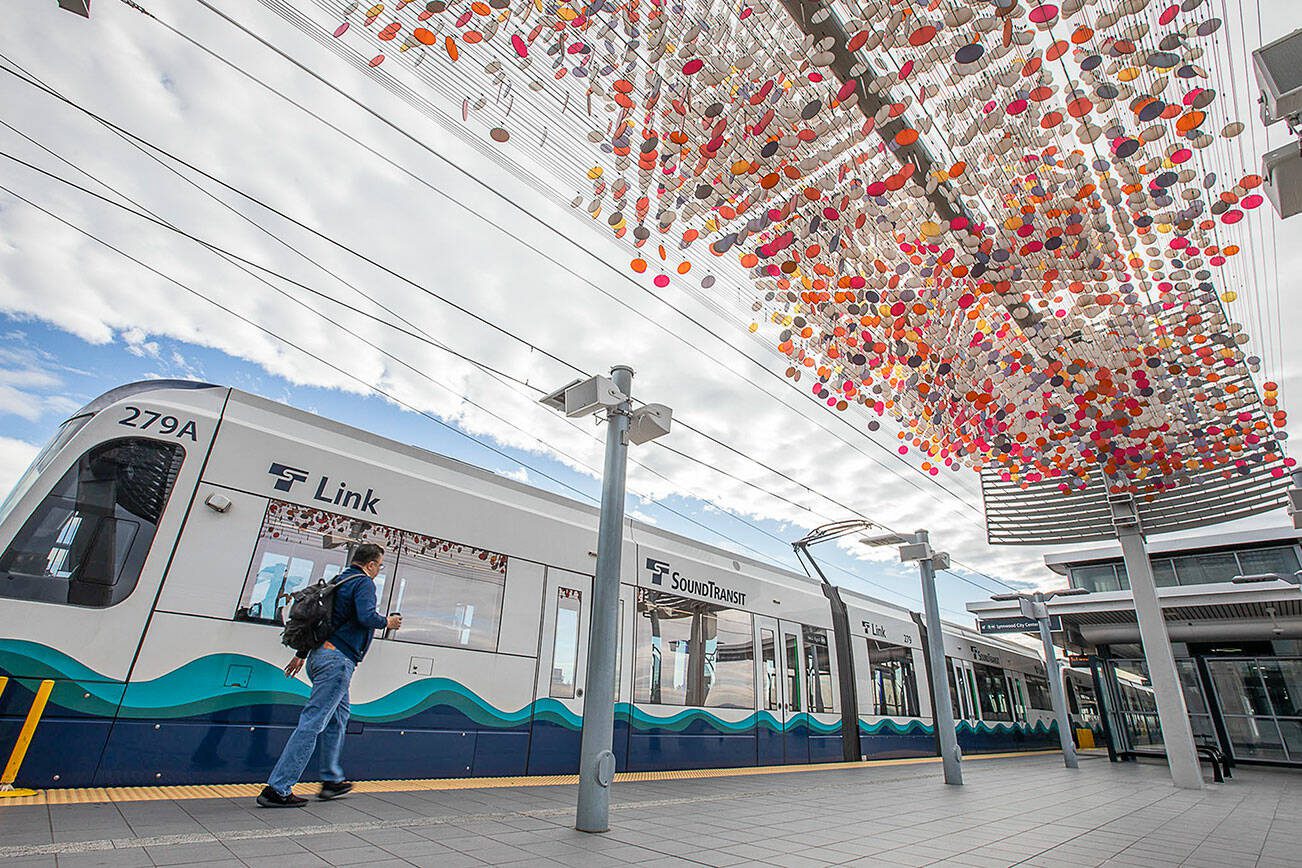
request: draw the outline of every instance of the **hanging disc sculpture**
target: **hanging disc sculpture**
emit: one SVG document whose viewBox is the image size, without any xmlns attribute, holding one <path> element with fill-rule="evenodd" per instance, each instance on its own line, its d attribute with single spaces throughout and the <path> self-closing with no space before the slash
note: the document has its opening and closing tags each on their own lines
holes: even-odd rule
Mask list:
<svg viewBox="0 0 1302 868">
<path fill-rule="evenodd" d="M 718 274 L 744 274 L 752 294 L 753 330 L 769 333 L 788 360 L 787 376 L 834 410 L 887 418 L 927 474 L 967 468 L 982 471 L 993 542 L 1044 542 L 1107 537 L 1105 496 L 1129 495 L 1171 508 L 1153 513 L 1151 532 L 1276 507 L 1292 465 L 1282 448 L 1286 418 L 1275 383 L 1253 381 L 1261 365 L 1235 315 L 1250 287 L 1237 260 L 1254 240 L 1247 216 L 1262 205 L 1261 182 L 1225 144 L 1244 130 L 1215 79 L 1219 3 L 1064 0 L 1060 3 L 864 0 L 850 2 L 435 0 L 392 4 L 322 3 L 325 36 L 348 41 L 379 76 L 396 63 L 432 82 L 420 65 L 442 65 L 442 80 L 471 82 L 455 100 L 461 122 L 482 124 L 485 142 L 519 162 L 551 165 L 576 187 L 573 203 L 630 246 L 630 273 L 660 288 L 676 282 L 708 296 Z M 1084 516 L 1074 530 L 1060 518 L 1068 501 Z"/>
</svg>

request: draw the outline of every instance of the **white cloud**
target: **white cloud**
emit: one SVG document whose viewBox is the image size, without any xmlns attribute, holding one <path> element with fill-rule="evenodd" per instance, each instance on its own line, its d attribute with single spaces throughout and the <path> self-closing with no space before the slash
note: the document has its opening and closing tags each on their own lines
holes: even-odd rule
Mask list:
<svg viewBox="0 0 1302 868">
<path fill-rule="evenodd" d="M 7 494 L 34 459 L 39 450 L 38 446 L 13 438 L 0 436 L 0 492 Z"/>
<path fill-rule="evenodd" d="M 1029 583 L 1056 583 L 1036 549 L 993 549 L 986 544 L 975 475 L 944 475 L 938 485 L 896 459 L 893 431 L 857 432 L 657 303 L 593 257 L 584 256 L 481 188 L 299 75 L 194 4 L 169 5 L 160 15 L 310 105 L 467 205 L 574 270 L 568 272 L 254 86 L 123 5 L 100 3 L 91 22 L 72 21 L 53 4 L 39 4 L 6 23 L 7 53 L 70 97 L 501 325 L 505 330 L 568 357 L 592 373 L 623 361 L 636 367 L 635 395 L 672 405 L 676 416 L 782 471 L 774 474 L 678 426 L 668 442 L 708 463 L 704 468 L 654 446 L 636 447 L 629 473 L 629 490 L 643 497 L 702 497 L 745 516 L 785 523 L 793 537 L 816 524 L 848 517 L 846 506 L 905 531 L 929 526 L 936 545 L 989 574 Z M 292 383 L 366 392 L 367 387 L 279 343 L 281 335 L 406 402 L 512 447 L 553 457 L 589 474 L 602 466 L 601 432 L 586 421 L 571 422 L 538 406 L 532 393 L 502 385 L 458 359 L 287 286 L 280 287 L 326 315 L 319 318 L 199 247 L 11 165 L 4 182 L 192 288 L 194 295 L 0 193 L 0 310 L 56 324 L 87 341 L 104 344 L 119 335 L 138 353 L 158 357 L 162 338 L 209 347 L 249 361 Z M 316 264 L 301 259 L 94 124 L 6 76 L 0 76 L 0 98 L 12 123 L 179 225 L 317 288 L 390 318 L 321 269 L 329 269 L 448 345 L 549 389 L 572 379 L 573 373 L 227 193 L 225 198 Z M 447 132 L 339 63 L 255 4 L 240 4 L 242 21 L 297 54 L 412 132 L 624 272 L 627 252 L 568 212 L 558 210 Z M 754 340 L 738 326 L 740 313 L 681 296 L 675 302 L 771 370 L 782 371 L 767 335 Z M 23 414 L 34 384 L 0 373 L 0 412 Z M 0 131 L 0 147 L 64 175 L 72 172 L 6 131 Z M 886 564 L 892 553 L 845 544 L 870 576 L 896 576 Z M 584 280 L 603 286 L 663 329 L 595 292 Z M 272 336 L 222 313 L 207 298 L 269 328 Z M 388 360 L 363 339 L 402 357 L 410 368 Z M 759 492 L 747 482 L 779 493 L 799 507 Z M 529 481 L 524 469 L 503 474 Z"/>
</svg>

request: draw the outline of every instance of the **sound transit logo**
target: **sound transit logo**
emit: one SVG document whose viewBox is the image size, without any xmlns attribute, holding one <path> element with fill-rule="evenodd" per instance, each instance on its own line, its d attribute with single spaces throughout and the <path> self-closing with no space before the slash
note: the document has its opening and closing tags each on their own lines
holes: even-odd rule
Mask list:
<svg viewBox="0 0 1302 868">
<path fill-rule="evenodd" d="M 736 606 L 745 606 L 746 593 L 718 585 L 714 580 L 701 580 L 687 577 L 672 569 L 670 563 L 651 558 L 646 558 L 646 569 L 650 571 L 651 584 L 663 586 L 665 578 L 670 579 L 670 590 L 703 597 Z"/>
</svg>

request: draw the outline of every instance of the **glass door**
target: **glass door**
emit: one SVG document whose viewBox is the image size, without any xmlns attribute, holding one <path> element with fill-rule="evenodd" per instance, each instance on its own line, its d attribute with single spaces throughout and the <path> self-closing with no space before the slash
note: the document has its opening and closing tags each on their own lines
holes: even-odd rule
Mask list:
<svg viewBox="0 0 1302 868">
<path fill-rule="evenodd" d="M 756 645 L 759 650 L 756 657 L 757 737 L 758 764 L 762 766 L 785 764 L 784 734 L 787 720 L 779 628 L 777 619 L 756 615 L 754 619 Z"/>
<path fill-rule="evenodd" d="M 808 712 L 805 706 L 806 678 L 803 668 L 804 654 L 801 626 L 784 621 L 780 623 L 784 701 L 786 720 L 784 740 L 784 762 L 788 764 L 801 764 L 810 762 Z"/>
</svg>

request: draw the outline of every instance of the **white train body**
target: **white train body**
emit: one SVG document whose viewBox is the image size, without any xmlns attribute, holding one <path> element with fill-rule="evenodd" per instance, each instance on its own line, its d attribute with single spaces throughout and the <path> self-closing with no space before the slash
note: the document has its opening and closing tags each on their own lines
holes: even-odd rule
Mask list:
<svg viewBox="0 0 1302 868">
<path fill-rule="evenodd" d="M 379 635 L 353 681 L 345 765 L 354 778 L 387 778 L 560 773 L 576 770 L 597 517 L 593 508 L 482 470 L 228 388 L 172 381 L 121 386 L 69 419 L 0 509 L 0 673 L 11 679 L 0 699 L 0 739 L 12 739 L 42 678 L 56 683 L 22 777 L 42 787 L 263 780 L 291 729 L 309 685 L 279 671 L 291 653 L 280 644 L 279 611 L 289 591 L 338 572 L 358 540 L 385 544 L 387 564 L 377 583 L 380 612 L 402 611 L 403 630 Z M 852 661 L 838 660 L 829 598 L 807 578 L 630 520 L 623 541 L 616 751 L 619 768 L 633 770 L 832 761 L 851 758 L 931 755 L 936 751 L 920 632 L 910 612 L 846 591 Z M 1030 655 L 956 629 L 946 640 L 955 674 L 977 664 L 1003 673 L 1009 720 L 997 698 L 961 708 L 960 736 L 967 751 L 1045 747 L 1056 743 L 1048 712 L 1032 707 L 1025 683 L 1044 667 Z"/>
</svg>

